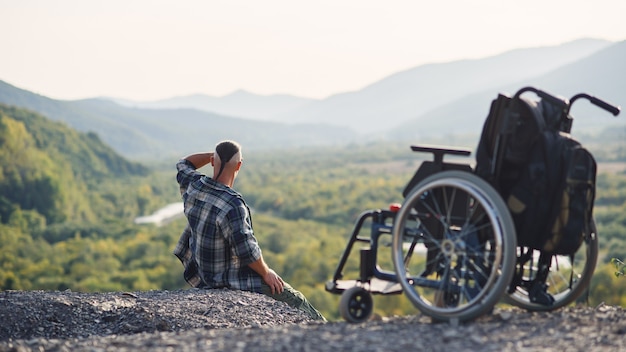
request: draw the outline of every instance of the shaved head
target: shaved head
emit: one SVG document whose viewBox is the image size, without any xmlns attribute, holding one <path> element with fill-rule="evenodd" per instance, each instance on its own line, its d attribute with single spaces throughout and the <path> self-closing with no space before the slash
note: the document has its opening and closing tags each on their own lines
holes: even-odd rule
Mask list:
<svg viewBox="0 0 626 352">
<path fill-rule="evenodd" d="M 215 159 L 220 163 L 238 163 L 242 158 L 241 147 L 238 143 L 233 141 L 227 140 L 228 141 L 223 141 L 217 144 L 215 150 Z"/>
<path fill-rule="evenodd" d="M 213 158 L 214 168 L 214 179 L 230 186 L 232 186 L 233 183 L 241 164 L 242 156 L 241 146 L 236 142 L 228 140 L 220 142 L 216 146 Z M 221 174 L 225 171 L 224 176 Z"/>
</svg>

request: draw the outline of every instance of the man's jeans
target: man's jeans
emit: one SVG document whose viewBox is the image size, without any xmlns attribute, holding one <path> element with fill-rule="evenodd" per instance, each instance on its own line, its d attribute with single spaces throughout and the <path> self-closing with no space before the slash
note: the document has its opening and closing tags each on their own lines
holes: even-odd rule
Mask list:
<svg viewBox="0 0 626 352">
<path fill-rule="evenodd" d="M 263 282 L 261 287 L 262 293 L 275 299 L 275 300 L 282 301 L 286 303 L 291 306 L 301 310 L 305 312 L 314 319 L 319 320 L 326 321 L 322 314 L 310 304 L 310 303 L 302 293 L 296 290 L 287 283 L 284 283 L 284 289 L 282 293 L 278 294 L 271 294 L 271 288 Z"/>
</svg>

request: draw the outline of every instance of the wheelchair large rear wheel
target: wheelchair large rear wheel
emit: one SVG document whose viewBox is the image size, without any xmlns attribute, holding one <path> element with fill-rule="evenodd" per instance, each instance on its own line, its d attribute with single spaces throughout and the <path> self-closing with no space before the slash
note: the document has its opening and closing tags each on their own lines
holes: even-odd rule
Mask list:
<svg viewBox="0 0 626 352">
<path fill-rule="evenodd" d="M 523 269 L 521 280 L 511 293 L 504 297 L 504 302 L 532 311 L 551 311 L 568 305 L 579 298 L 584 298 L 583 294 L 588 290 L 596 265 L 598 257 L 598 237 L 595 222 L 591 221 L 590 230 L 578 251 L 573 256 L 565 255 L 559 255 L 553 256 L 546 282 L 547 286 L 547 293 L 554 297 L 554 302 L 550 305 L 532 302 L 529 295 L 530 287 L 528 283 L 532 282 L 538 272 L 538 261 L 539 251 L 533 250 L 532 260 L 517 264 L 517 270 Z M 529 251 L 521 246 L 518 250 L 518 256 L 524 251 Z"/>
<path fill-rule="evenodd" d="M 444 171 L 427 177 L 416 185 L 406 198 L 394 221 L 393 232 L 393 261 L 398 279 L 407 297 L 421 312 L 438 321 L 464 321 L 473 319 L 491 310 L 504 294 L 511 280 L 515 266 L 516 240 L 514 225 L 507 207 L 497 192 L 486 182 L 472 173 L 460 171 Z"/>
</svg>

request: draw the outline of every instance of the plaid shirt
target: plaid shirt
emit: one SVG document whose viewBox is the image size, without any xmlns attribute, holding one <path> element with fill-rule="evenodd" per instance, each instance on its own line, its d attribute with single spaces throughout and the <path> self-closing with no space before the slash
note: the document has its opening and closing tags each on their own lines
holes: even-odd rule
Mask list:
<svg viewBox="0 0 626 352">
<path fill-rule="evenodd" d="M 179 240 L 174 252 L 184 265 L 184 277 L 192 287 L 229 288 L 261 292 L 261 277 L 247 265 L 261 258 L 261 250 L 253 233 L 252 222 L 249 209 L 241 195 L 234 190 L 198 172 L 190 161 L 183 159 L 177 163 L 177 178 L 184 203 L 184 210 L 188 223 Z"/>
</svg>

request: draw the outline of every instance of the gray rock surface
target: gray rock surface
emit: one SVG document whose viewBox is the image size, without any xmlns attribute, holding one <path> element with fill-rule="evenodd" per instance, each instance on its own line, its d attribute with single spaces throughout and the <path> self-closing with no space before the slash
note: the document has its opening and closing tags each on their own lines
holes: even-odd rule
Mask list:
<svg viewBox="0 0 626 352">
<path fill-rule="evenodd" d="M 0 351 L 477 351 L 626 351 L 626 314 L 622 308 L 602 305 L 595 307 L 571 307 L 551 312 L 532 313 L 514 308 L 496 308 L 493 313 L 463 324 L 433 323 L 430 318 L 418 314 L 404 317 L 385 317 L 359 324 L 340 322 L 321 323 L 312 321 L 304 314 L 286 305 L 259 294 L 227 290 L 193 290 L 157 291 L 125 293 L 93 293 L 26 291 L 0 291 Z"/>
</svg>

